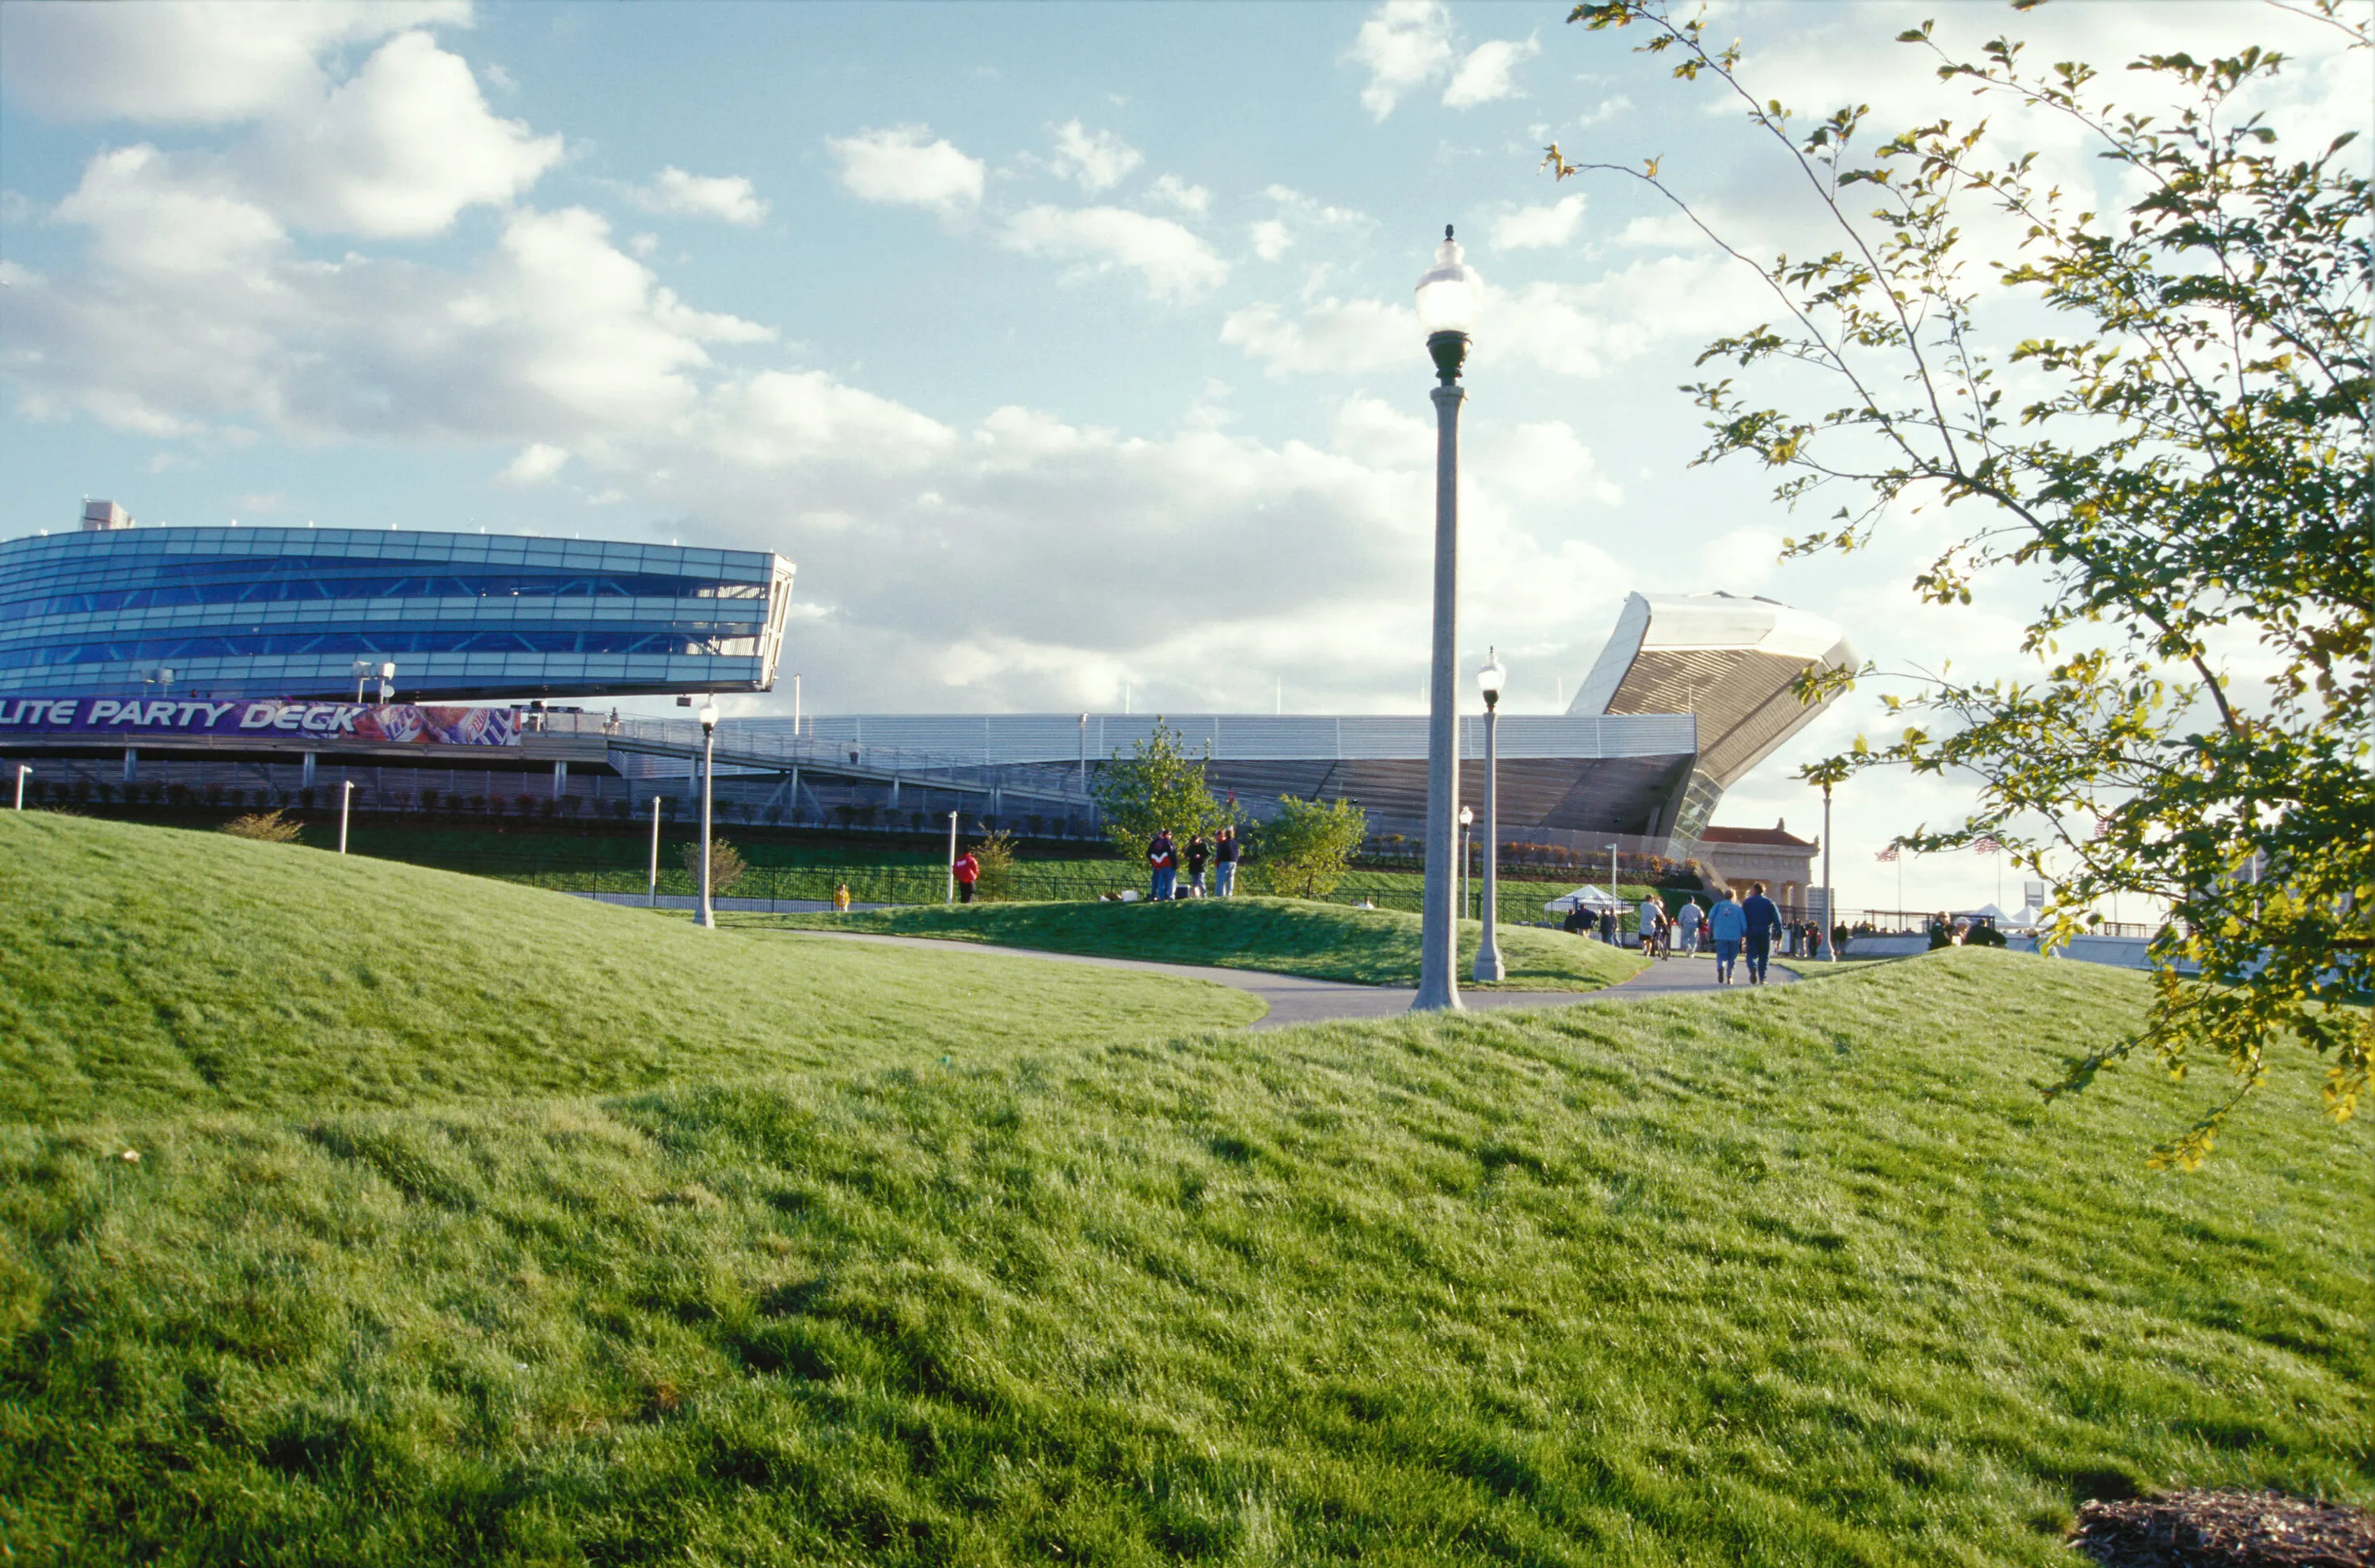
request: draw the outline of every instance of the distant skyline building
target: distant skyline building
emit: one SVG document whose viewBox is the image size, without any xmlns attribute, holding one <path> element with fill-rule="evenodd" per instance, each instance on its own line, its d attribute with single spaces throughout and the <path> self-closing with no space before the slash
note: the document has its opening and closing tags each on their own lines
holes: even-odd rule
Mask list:
<svg viewBox="0 0 2375 1568">
<path fill-rule="evenodd" d="M 78 530 L 0 541 L 0 695 L 124 697 L 171 691 L 220 699 L 353 697 L 356 663 L 396 664 L 395 690 L 408 699 L 454 701 L 769 690 L 775 678 L 793 583 L 793 563 L 773 553 L 479 533 L 194 525 L 138 527 L 112 501 L 92 501 Z"/>
</svg>

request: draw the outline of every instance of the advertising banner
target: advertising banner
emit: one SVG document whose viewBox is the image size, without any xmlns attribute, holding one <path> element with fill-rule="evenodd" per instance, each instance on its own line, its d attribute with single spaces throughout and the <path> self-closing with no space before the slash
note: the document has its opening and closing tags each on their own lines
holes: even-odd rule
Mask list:
<svg viewBox="0 0 2375 1568">
<path fill-rule="evenodd" d="M 211 701 L 151 699 L 0 698 L 0 741 L 12 735 L 97 736 L 111 739 L 167 736 L 254 737 L 272 739 L 315 737 L 326 743 L 509 746 L 516 743 L 519 720 L 515 709 L 271 700 Z"/>
</svg>

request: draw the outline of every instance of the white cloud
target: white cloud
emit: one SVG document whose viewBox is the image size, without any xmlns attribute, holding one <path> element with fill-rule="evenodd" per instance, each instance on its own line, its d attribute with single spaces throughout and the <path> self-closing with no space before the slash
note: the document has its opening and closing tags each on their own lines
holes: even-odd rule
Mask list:
<svg viewBox="0 0 2375 1568">
<path fill-rule="evenodd" d="M 1188 183 L 1176 175 L 1166 173 L 1157 178 L 1148 189 L 1148 199 L 1170 206 L 1191 217 L 1201 218 L 1210 210 L 1211 192 L 1203 186 Z"/>
<path fill-rule="evenodd" d="M 1595 455 L 1566 421 L 1551 420 L 1483 430 L 1474 444 L 1476 471 L 1497 491 L 1519 500 L 1569 506 L 1584 501 L 1610 506 L 1622 503 L 1622 490 L 1599 473 Z"/>
<path fill-rule="evenodd" d="M 491 115 L 466 61 L 439 48 L 427 33 L 409 30 L 383 44 L 355 77 L 299 111 L 274 119 L 242 159 L 251 184 L 298 225 L 321 230 L 379 236 L 421 236 L 443 231 L 467 206 L 506 203 L 531 186 L 562 154 L 561 136 L 534 137 L 524 124 Z"/>
<path fill-rule="evenodd" d="M 180 276 L 260 277 L 288 246 L 285 230 L 270 213 L 242 197 L 219 161 L 198 154 L 168 154 L 143 144 L 99 154 L 86 165 L 81 182 L 57 206 L 58 219 L 91 230 L 94 257 L 106 268 L 132 277 L 153 279 Z"/>
<path fill-rule="evenodd" d="M 1490 238 L 1494 249 L 1504 251 L 1534 248 L 1556 248 L 1569 243 L 1579 228 L 1586 206 L 1585 195 L 1580 190 L 1548 205 L 1523 207 L 1496 217 L 1491 224 Z"/>
<path fill-rule="evenodd" d="M 467 24 L 469 0 L 431 0 L 399 5 L 371 0 L 314 0 L 307 5 L 254 5 L 242 0 L 188 0 L 175 5 L 0 5 L 0 80 L 21 105 L 45 117 L 77 121 L 117 119 L 166 124 L 218 124 L 251 119 L 322 98 L 328 84 L 318 57 L 328 49 L 433 24 Z"/>
<path fill-rule="evenodd" d="M 1363 105 L 1380 122 L 1390 114 L 1403 92 L 1445 72 L 1455 58 L 1449 13 L 1440 0 L 1385 0 L 1364 20 L 1349 57 L 1368 70 L 1370 81 L 1360 96 Z"/>
<path fill-rule="evenodd" d="M 512 486 L 528 486 L 547 480 L 557 475 L 569 460 L 570 454 L 564 449 L 545 442 L 533 442 L 522 449 L 499 475 L 500 481 Z"/>
<path fill-rule="evenodd" d="M 1093 275 L 1121 266 L 1140 272 L 1150 293 L 1157 299 L 1182 300 L 1199 296 L 1226 278 L 1228 266 L 1203 240 L 1173 220 L 1111 206 L 1067 209 L 1042 205 L 1029 207 L 1010 218 L 1001 238 L 1003 244 L 1022 253 L 1074 263 L 1080 270 Z"/>
<path fill-rule="evenodd" d="M 1461 109 L 1518 95 L 1512 74 L 1516 66 L 1540 53 L 1539 41 L 1531 38 L 1522 41 L 1489 41 L 1471 51 L 1454 71 L 1441 100 L 1445 106 Z"/>
<path fill-rule="evenodd" d="M 1114 134 L 1106 131 L 1088 132 L 1077 117 L 1060 126 L 1051 127 L 1058 151 L 1050 165 L 1059 176 L 1076 180 L 1085 194 L 1095 195 L 1114 187 L 1142 163 L 1142 155 Z"/>
<path fill-rule="evenodd" d="M 661 171 L 649 186 L 631 189 L 625 194 L 632 204 L 649 212 L 713 218 L 732 224 L 748 227 L 759 224 L 768 213 L 770 204 L 757 195 L 752 181 L 741 176 L 698 176 L 670 165 Z"/>
<path fill-rule="evenodd" d="M 1330 446 L 1333 451 L 1372 467 L 1406 469 L 1430 466 L 1434 461 L 1437 431 L 1429 421 L 1377 397 L 1358 395 L 1347 399 L 1339 408 L 1332 424 Z"/>
<path fill-rule="evenodd" d="M 1276 261 L 1299 242 L 1302 235 L 1322 230 L 1360 231 L 1375 228 L 1374 220 L 1359 210 L 1325 204 L 1297 190 L 1280 183 L 1266 187 L 1261 195 L 1277 206 L 1275 217 L 1257 221 L 1249 230 L 1250 242 L 1258 256 L 1266 261 Z"/>
<path fill-rule="evenodd" d="M 1329 297 L 1308 308 L 1296 319 L 1273 303 L 1258 303 L 1233 312 L 1223 324 L 1221 341 L 1243 348 L 1252 358 L 1264 363 L 1270 375 L 1322 373 L 1356 374 L 1424 360 L 1414 308 L 1371 300 L 1342 301 Z"/>
<path fill-rule="evenodd" d="M 987 173 L 984 163 L 964 154 L 946 138 L 934 140 L 927 125 L 912 124 L 864 131 L 846 138 L 828 138 L 827 145 L 839 162 L 843 186 L 864 201 L 887 204 L 918 206 L 950 214 L 979 206 Z"/>
<path fill-rule="evenodd" d="M 1761 306 L 1755 277 L 1719 257 L 1705 254 L 1648 258 L 1583 285 L 1536 280 L 1512 289 L 1480 286 L 1471 363 L 1515 362 L 1576 380 L 1594 378 L 1677 339 L 1700 341 L 1743 324 L 1743 314 Z M 1403 363 L 1413 355 L 1418 335 L 1412 308 L 1400 301 L 1326 297 L 1293 313 L 1270 301 L 1241 308 L 1225 320 L 1221 338 L 1264 364 L 1270 374 L 1358 374 Z"/>
</svg>

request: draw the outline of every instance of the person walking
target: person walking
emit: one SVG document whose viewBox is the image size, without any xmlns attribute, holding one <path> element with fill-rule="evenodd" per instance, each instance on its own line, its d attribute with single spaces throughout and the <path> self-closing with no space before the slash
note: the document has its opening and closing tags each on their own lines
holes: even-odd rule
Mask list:
<svg viewBox="0 0 2375 1568">
<path fill-rule="evenodd" d="M 980 865 L 976 855 L 969 849 L 951 864 L 960 903 L 970 904 L 974 900 Z"/>
<path fill-rule="evenodd" d="M 1684 956 L 1689 959 L 1697 953 L 1704 915 L 1696 899 L 1686 898 L 1678 914 L 1681 929 L 1681 937 Z"/>
<path fill-rule="evenodd" d="M 1751 894 L 1742 906 L 1745 922 L 1744 950 L 1747 958 L 1752 985 L 1766 984 L 1773 940 L 1780 932 L 1781 925 L 1778 909 L 1766 895 L 1765 884 L 1760 881 L 1753 884 Z"/>
<path fill-rule="evenodd" d="M 1662 908 L 1654 897 L 1645 897 L 1638 907 L 1637 921 L 1641 949 L 1646 956 L 1653 956 L 1658 926 L 1662 917 Z"/>
<path fill-rule="evenodd" d="M 1719 984 L 1731 985 L 1746 928 L 1746 918 L 1743 907 L 1726 891 L 1709 912 L 1707 918 L 1708 933 L 1714 948 Z"/>
<path fill-rule="evenodd" d="M 1177 853 L 1170 830 L 1166 827 L 1159 829 L 1150 844 L 1147 856 L 1152 875 L 1152 899 L 1157 902 L 1168 901 L 1175 896 L 1177 863 Z"/>
<path fill-rule="evenodd" d="M 1614 945 L 1616 938 L 1616 916 L 1612 909 L 1603 908 L 1599 915 L 1598 927 L 1600 938 L 1605 945 Z"/>
<path fill-rule="evenodd" d="M 1224 827 L 1220 830 L 1214 850 L 1216 896 L 1224 899 L 1233 897 L 1235 876 L 1240 857 L 1240 847 L 1235 836 L 1233 827 Z"/>
<path fill-rule="evenodd" d="M 1211 847 L 1199 833 L 1191 837 L 1186 848 L 1186 856 L 1189 878 L 1188 897 L 1200 899 L 1205 896 L 1205 869 L 1211 855 Z"/>
</svg>

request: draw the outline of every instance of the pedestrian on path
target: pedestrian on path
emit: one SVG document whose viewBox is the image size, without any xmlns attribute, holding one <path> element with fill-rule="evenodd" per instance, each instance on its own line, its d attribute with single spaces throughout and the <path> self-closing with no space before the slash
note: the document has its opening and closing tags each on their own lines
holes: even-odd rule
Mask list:
<svg viewBox="0 0 2375 1568">
<path fill-rule="evenodd" d="M 1704 915 L 1696 900 L 1686 898 L 1678 914 L 1683 949 L 1686 958 L 1696 956 L 1698 949 Z"/>
<path fill-rule="evenodd" d="M 960 902 L 969 905 L 974 900 L 980 867 L 977 856 L 969 849 L 951 864 Z"/>
<path fill-rule="evenodd" d="M 1599 938 L 1606 945 L 1616 945 L 1616 916 L 1612 909 L 1603 909 L 1599 915 Z"/>
<path fill-rule="evenodd" d="M 1232 827 L 1224 827 L 1220 830 L 1214 851 L 1216 896 L 1224 899 L 1233 897 L 1235 877 L 1240 855 L 1240 849 Z"/>
<path fill-rule="evenodd" d="M 1742 905 L 1745 925 L 1745 949 L 1752 984 L 1766 984 L 1774 937 L 1781 932 L 1781 922 L 1777 908 L 1766 895 L 1765 884 L 1760 881 L 1753 884 L 1751 895 Z"/>
<path fill-rule="evenodd" d="M 1166 827 L 1159 830 L 1150 843 L 1147 856 L 1152 875 L 1152 899 L 1157 902 L 1168 901 L 1175 896 L 1177 865 L 1177 852 L 1170 829 Z"/>
<path fill-rule="evenodd" d="M 1726 891 L 1710 911 L 1707 919 L 1708 931 L 1715 949 L 1718 984 L 1731 985 L 1746 927 L 1746 918 L 1743 907 Z"/>
<path fill-rule="evenodd" d="M 1648 956 L 1654 956 L 1658 927 L 1662 918 L 1662 908 L 1654 898 L 1645 897 L 1638 909 L 1637 921 L 1641 950 Z"/>
</svg>

